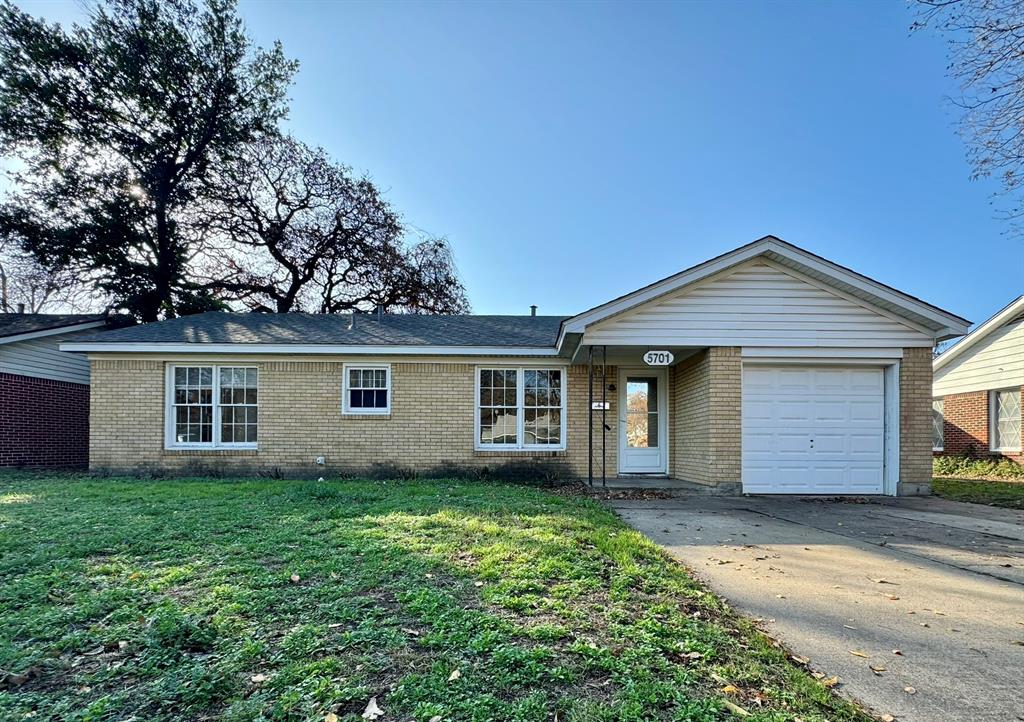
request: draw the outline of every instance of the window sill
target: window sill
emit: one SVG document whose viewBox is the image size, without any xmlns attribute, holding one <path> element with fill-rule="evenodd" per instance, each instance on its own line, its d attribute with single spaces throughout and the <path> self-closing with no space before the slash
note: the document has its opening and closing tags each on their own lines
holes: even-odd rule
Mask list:
<svg viewBox="0 0 1024 722">
<path fill-rule="evenodd" d="M 345 418 L 365 418 L 386 419 L 390 419 L 392 414 L 391 414 L 390 410 L 382 412 L 369 412 L 347 411 L 342 411 L 342 416 Z"/>
<path fill-rule="evenodd" d="M 1014 448 L 996 448 L 990 449 L 990 453 L 997 454 L 1021 454 L 1023 448 L 1019 447 Z"/>
<path fill-rule="evenodd" d="M 254 456 L 258 454 L 258 447 L 237 447 L 233 448 L 219 447 L 166 447 L 162 450 L 162 454 L 168 456 Z"/>
<path fill-rule="evenodd" d="M 483 457 L 492 457 L 511 456 L 534 455 L 540 454 L 554 456 L 566 455 L 566 451 L 565 447 L 550 448 L 524 448 L 518 447 L 500 448 L 478 448 L 474 448 L 474 456 Z"/>
</svg>

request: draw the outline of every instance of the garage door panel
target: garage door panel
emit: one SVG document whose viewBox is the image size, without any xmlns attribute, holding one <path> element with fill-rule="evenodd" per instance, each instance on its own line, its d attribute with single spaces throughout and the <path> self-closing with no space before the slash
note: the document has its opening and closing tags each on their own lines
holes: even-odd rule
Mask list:
<svg viewBox="0 0 1024 722">
<path fill-rule="evenodd" d="M 772 406 L 773 411 L 772 416 L 773 420 L 788 422 L 801 422 L 805 420 L 812 411 L 813 405 L 811 399 L 783 399 L 775 402 Z"/>
<path fill-rule="evenodd" d="M 749 493 L 882 493 L 884 452 L 884 387 L 882 370 L 877 368 L 745 366 L 743 376 L 742 478 L 744 490 Z"/>
<path fill-rule="evenodd" d="M 882 423 L 884 416 L 884 405 L 881 400 L 875 401 L 851 401 L 848 406 L 850 414 L 850 421 L 855 422 Z"/>
</svg>

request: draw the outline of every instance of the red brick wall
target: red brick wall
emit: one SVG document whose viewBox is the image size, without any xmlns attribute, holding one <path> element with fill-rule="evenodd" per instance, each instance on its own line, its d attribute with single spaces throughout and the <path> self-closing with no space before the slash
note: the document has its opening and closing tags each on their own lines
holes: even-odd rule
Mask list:
<svg viewBox="0 0 1024 722">
<path fill-rule="evenodd" d="M 955 455 L 972 451 L 977 455 L 1000 455 L 990 452 L 990 418 L 989 403 L 990 395 L 988 391 L 979 391 L 961 394 L 943 396 L 944 430 L 944 447 L 941 453 L 945 455 Z M 1024 461 L 1024 454 L 1003 454 L 1017 461 Z"/>
<path fill-rule="evenodd" d="M 88 463 L 88 439 L 89 385 L 0 373 L 0 467 L 86 467 Z"/>
</svg>

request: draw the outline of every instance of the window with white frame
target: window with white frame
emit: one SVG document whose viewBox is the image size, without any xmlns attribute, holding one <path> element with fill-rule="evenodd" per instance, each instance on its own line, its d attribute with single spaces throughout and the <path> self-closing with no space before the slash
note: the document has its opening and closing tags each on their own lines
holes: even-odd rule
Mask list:
<svg viewBox="0 0 1024 722">
<path fill-rule="evenodd" d="M 390 365 L 344 365 L 343 370 L 343 413 L 348 414 L 390 414 L 391 378 Z"/>
<path fill-rule="evenodd" d="M 932 408 L 933 451 L 942 451 L 944 447 L 944 399 L 933 399 Z"/>
<path fill-rule="evenodd" d="M 227 365 L 173 365 L 168 367 L 166 445 L 171 448 L 256 447 L 258 435 L 258 370 L 254 367 Z"/>
<path fill-rule="evenodd" d="M 476 432 L 476 446 L 481 449 L 496 448 L 559 450 L 565 447 L 565 412 L 564 369 L 521 367 L 482 367 L 477 369 Z"/>
<path fill-rule="evenodd" d="M 992 451 L 1021 451 L 1021 389 L 1015 389 L 991 391 L 990 400 L 991 416 L 990 445 Z"/>
</svg>

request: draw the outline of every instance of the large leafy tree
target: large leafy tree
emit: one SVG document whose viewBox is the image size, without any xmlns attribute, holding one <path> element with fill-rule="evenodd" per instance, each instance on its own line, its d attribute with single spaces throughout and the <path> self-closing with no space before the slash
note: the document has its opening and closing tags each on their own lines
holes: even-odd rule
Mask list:
<svg viewBox="0 0 1024 722">
<path fill-rule="evenodd" d="M 217 166 L 203 210 L 195 224 L 205 238 L 205 252 L 197 264 L 197 277 L 206 277 L 205 288 L 218 297 L 252 310 L 278 312 L 303 311 L 331 313 L 343 311 L 379 309 L 390 312 L 457 313 L 469 308 L 446 242 L 435 238 L 408 243 L 401 219 L 368 178 L 355 176 L 350 168 L 331 160 L 322 149 L 312 148 L 288 136 L 268 136 L 248 146 L 238 158 Z"/>
<path fill-rule="evenodd" d="M 208 293 L 186 275 L 202 239 L 192 222 L 196 203 L 210 179 L 212 168 L 237 156 L 249 142 L 274 130 L 286 111 L 286 91 L 296 67 L 277 45 L 266 51 L 252 46 L 232 0 L 112 0 L 89 8 L 89 23 L 66 30 L 25 14 L 7 0 L 0 3 L 0 153 L 15 159 L 14 188 L 0 208 L 0 238 L 14 238 L 46 267 L 69 268 L 145 322 L 207 307 L 212 301 Z"/>
</svg>

